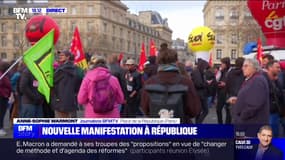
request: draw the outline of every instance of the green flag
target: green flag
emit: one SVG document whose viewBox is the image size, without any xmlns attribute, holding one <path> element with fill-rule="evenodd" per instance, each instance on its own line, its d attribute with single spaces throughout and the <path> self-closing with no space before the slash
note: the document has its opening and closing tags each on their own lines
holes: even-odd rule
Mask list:
<svg viewBox="0 0 285 160">
<path fill-rule="evenodd" d="M 45 96 L 47 102 L 49 103 L 50 101 L 50 89 L 53 85 L 53 80 L 54 72 L 53 68 L 54 56 L 54 44 L 53 46 L 54 38 L 54 30 L 52 30 L 43 37 L 35 44 L 28 50 L 25 52 L 23 58 L 24 62 L 35 78 L 37 79 L 38 83 L 38 90 L 41 94 Z"/>
</svg>

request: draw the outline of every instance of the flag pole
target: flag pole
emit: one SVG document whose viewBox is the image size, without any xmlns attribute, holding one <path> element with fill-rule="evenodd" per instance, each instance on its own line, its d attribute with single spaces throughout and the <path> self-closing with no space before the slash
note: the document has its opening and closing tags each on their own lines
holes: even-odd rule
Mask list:
<svg viewBox="0 0 285 160">
<path fill-rule="evenodd" d="M 22 60 L 23 56 L 19 57 L 6 71 L 1 75 L 0 80 L 13 68 L 16 64 Z"/>
</svg>

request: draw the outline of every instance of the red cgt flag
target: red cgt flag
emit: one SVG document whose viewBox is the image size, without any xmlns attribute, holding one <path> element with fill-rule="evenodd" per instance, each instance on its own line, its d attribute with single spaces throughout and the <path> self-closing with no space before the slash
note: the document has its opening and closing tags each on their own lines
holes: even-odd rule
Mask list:
<svg viewBox="0 0 285 160">
<path fill-rule="evenodd" d="M 120 66 L 123 66 L 123 55 L 124 57 L 123 53 L 120 53 L 118 57 L 118 62 Z"/>
<path fill-rule="evenodd" d="M 258 38 L 257 49 L 257 56 L 256 57 L 260 65 L 261 63 L 262 65 L 262 60 L 263 52 L 261 40 L 262 39 Z"/>
<path fill-rule="evenodd" d="M 156 56 L 157 53 L 154 41 L 153 40 L 152 38 L 150 41 L 150 56 Z"/>
<path fill-rule="evenodd" d="M 70 51 L 74 54 L 74 63 L 84 70 L 87 69 L 87 64 L 84 52 L 83 53 L 83 49 L 81 41 L 79 32 L 77 27 L 76 27 L 74 32 L 72 40 L 71 45 Z"/>
<path fill-rule="evenodd" d="M 140 57 L 138 68 L 139 71 L 142 72 L 143 72 L 145 61 L 146 63 L 146 59 L 145 48 L 144 43 L 142 43 L 142 45 Z"/>
<path fill-rule="evenodd" d="M 210 52 L 209 65 L 211 67 L 213 67 L 213 56 L 212 52 Z"/>
</svg>

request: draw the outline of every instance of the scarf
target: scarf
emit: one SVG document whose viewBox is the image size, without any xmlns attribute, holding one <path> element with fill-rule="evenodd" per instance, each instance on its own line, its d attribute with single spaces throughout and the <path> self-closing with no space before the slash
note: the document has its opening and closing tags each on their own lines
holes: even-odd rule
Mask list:
<svg viewBox="0 0 285 160">
<path fill-rule="evenodd" d="M 175 71 L 179 72 L 179 70 L 175 63 L 170 63 L 172 64 L 160 64 L 158 67 L 158 72 L 161 71 L 166 71 L 164 72 L 169 71 Z"/>
</svg>

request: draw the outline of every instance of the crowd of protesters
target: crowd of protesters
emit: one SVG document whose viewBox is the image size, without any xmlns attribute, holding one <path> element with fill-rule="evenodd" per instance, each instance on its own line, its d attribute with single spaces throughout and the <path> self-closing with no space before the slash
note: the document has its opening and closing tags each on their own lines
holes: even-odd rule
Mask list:
<svg viewBox="0 0 285 160">
<path fill-rule="evenodd" d="M 284 100 L 285 80 L 285 68 L 280 67 L 279 62 L 270 55 L 263 56 L 262 65 L 256 59 L 245 59 L 240 57 L 235 60 L 235 64 L 231 64 L 230 57 L 222 57 L 220 66 L 210 66 L 208 62 L 202 59 L 197 59 L 195 63 L 189 60 L 179 63 L 177 52 L 168 48 L 167 44 L 163 43 L 157 56 L 150 56 L 145 64 L 143 73 L 138 71 L 138 65 L 134 59 L 130 58 L 125 60 L 122 66 L 119 61 L 118 56 L 114 54 L 107 57 L 95 55 L 90 56 L 88 62 L 88 68 L 85 72 L 75 65 L 73 61 L 73 54 L 66 50 L 57 52 L 57 60 L 54 65 L 54 86 L 51 90 L 51 102 L 47 103 L 43 95 L 37 90 L 38 82 L 24 64 L 19 64 L 12 69 L 0 81 L 0 137 L 6 134 L 3 124 L 5 114 L 8 109 L 10 113 L 10 120 L 17 117 L 24 118 L 70 118 L 77 117 L 77 111 L 83 106 L 85 118 L 153 117 L 180 118 L 182 123 L 203 123 L 211 107 L 215 107 L 216 111 L 218 124 L 232 124 L 236 125 L 237 136 L 255 136 L 256 132 L 260 126 L 267 124 L 271 125 L 274 136 L 285 136 L 285 104 Z M 0 60 L 0 77 L 12 63 Z M 98 108 L 98 102 L 107 107 L 102 109 Z M 222 115 L 224 108 L 226 115 Z M 278 132 L 282 130 L 283 134 Z"/>
</svg>

